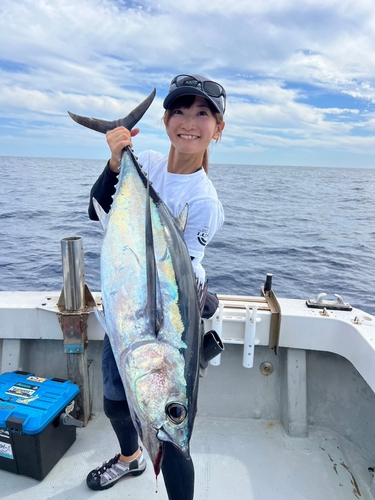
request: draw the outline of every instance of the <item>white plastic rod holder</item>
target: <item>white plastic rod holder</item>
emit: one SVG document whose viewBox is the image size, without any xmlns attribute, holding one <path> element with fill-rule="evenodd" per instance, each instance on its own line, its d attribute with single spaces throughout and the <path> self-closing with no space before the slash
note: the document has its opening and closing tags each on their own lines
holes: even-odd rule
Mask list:
<svg viewBox="0 0 375 500">
<path fill-rule="evenodd" d="M 253 368 L 254 357 L 255 339 L 257 317 L 257 306 L 252 306 L 252 311 L 247 303 L 246 308 L 245 333 L 244 339 L 243 362 L 243 366 L 246 368 Z"/>
<path fill-rule="evenodd" d="M 212 328 L 216 331 L 220 338 L 222 338 L 223 313 L 224 305 L 223 303 L 219 303 L 219 306 L 212 320 Z M 220 354 L 214 358 L 210 361 L 210 364 L 214 366 L 219 366 L 221 362 L 221 354 Z"/>
</svg>

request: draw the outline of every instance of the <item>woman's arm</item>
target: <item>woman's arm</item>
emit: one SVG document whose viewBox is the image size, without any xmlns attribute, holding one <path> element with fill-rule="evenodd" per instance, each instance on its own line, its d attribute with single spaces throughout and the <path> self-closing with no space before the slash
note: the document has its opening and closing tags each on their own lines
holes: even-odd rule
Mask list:
<svg viewBox="0 0 375 500">
<path fill-rule="evenodd" d="M 99 220 L 93 204 L 93 199 L 94 197 L 107 214 L 110 209 L 118 180 L 118 176 L 122 152 L 125 147 L 132 147 L 132 137 L 138 134 L 139 129 L 137 128 L 130 131 L 123 127 L 118 127 L 106 133 L 106 139 L 111 152 L 111 157 L 102 173 L 93 186 L 90 193 L 90 199 L 88 212 L 91 220 Z"/>
<path fill-rule="evenodd" d="M 112 171 L 109 166 L 109 162 L 108 162 L 102 173 L 97 180 L 93 186 L 90 192 L 90 199 L 88 211 L 89 217 L 92 220 L 99 220 L 95 210 L 93 202 L 94 197 L 106 213 L 109 212 L 113 199 L 112 197 L 116 190 L 116 185 L 118 181 L 118 174 Z"/>
</svg>

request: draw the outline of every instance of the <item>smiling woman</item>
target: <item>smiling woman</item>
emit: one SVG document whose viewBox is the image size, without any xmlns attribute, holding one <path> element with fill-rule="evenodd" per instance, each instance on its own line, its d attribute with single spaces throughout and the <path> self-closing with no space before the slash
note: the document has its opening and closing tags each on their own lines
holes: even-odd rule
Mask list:
<svg viewBox="0 0 375 500">
<path fill-rule="evenodd" d="M 172 101 L 164 116 L 164 121 L 168 135 L 171 141 L 171 146 L 168 167 L 168 171 L 176 173 L 191 173 L 202 166 L 207 174 L 209 161 L 208 154 L 208 147 L 212 139 L 218 141 L 221 135 L 225 125 L 222 114 L 220 114 L 212 103 L 203 97 L 192 95 L 183 95 Z M 182 164 L 178 160 L 178 152 L 183 154 L 185 150 L 188 154 L 194 151 L 194 148 L 197 152 L 197 157 L 199 166 L 191 162 L 193 157 L 189 160 L 191 165 L 185 165 L 189 170 L 182 172 Z M 202 160 L 200 152 L 204 151 Z"/>
<path fill-rule="evenodd" d="M 164 102 L 165 113 L 164 121 L 171 145 L 168 156 L 151 150 L 139 154 L 139 162 L 158 195 L 168 208 L 171 215 L 177 218 L 189 208 L 183 236 L 187 249 L 187 268 L 194 271 L 195 279 L 206 287 L 205 272 L 202 264 L 205 248 L 224 221 L 223 209 L 214 187 L 207 176 L 208 166 L 208 156 L 207 149 L 212 140 L 218 141 L 224 128 L 223 118 L 226 96 L 224 88 L 219 84 L 199 75 L 180 75 L 172 80 L 169 92 Z M 137 423 L 139 418 L 135 419 L 133 424 L 130 414 L 134 415 L 134 406 L 126 402 L 134 400 L 134 392 L 127 383 L 128 376 L 114 360 L 119 358 L 117 349 L 112 350 L 119 337 L 126 338 L 126 332 L 113 331 L 109 328 L 105 337 L 102 357 L 103 375 L 104 410 L 111 423 L 118 439 L 121 453 L 89 473 L 86 484 L 93 490 L 102 490 L 113 486 L 122 476 L 142 474 L 147 466 L 141 449 L 138 445 Z M 194 495 L 194 468 L 192 460 L 177 447 L 171 433 L 163 426 L 158 433 L 160 452 L 153 459 L 156 474 L 161 465 L 169 500 L 192 500 Z M 122 126 L 107 132 L 106 137 L 111 153 L 111 157 L 101 175 L 92 188 L 89 212 L 91 219 L 97 219 L 94 205 L 108 208 L 118 206 L 111 200 L 116 190 L 115 186 L 118 182 L 120 193 L 124 177 L 125 161 L 121 160 L 124 149 L 132 146 L 132 138 L 138 134 L 138 129 L 129 130 Z M 207 291 L 202 318 L 210 318 L 218 308 L 217 296 Z M 156 318 L 167 318 L 167 307 L 164 303 L 163 287 L 161 283 L 156 296 L 163 295 L 163 300 L 155 299 Z M 180 286 L 176 293 L 181 310 L 193 312 L 197 299 L 186 300 Z M 190 372 L 185 385 L 189 388 L 192 375 L 188 368 L 190 358 L 199 356 L 196 349 L 193 354 L 184 354 L 184 371 Z M 176 417 L 176 400 L 166 408 L 170 420 Z M 154 257 L 157 269 L 171 249 L 162 253 L 163 259 Z M 201 342 L 199 327 L 201 319 L 198 312 L 198 320 L 195 332 Z M 183 332 L 194 323 L 181 321 Z M 169 360 L 162 358 L 162 371 L 167 370 Z M 142 329 L 141 319 L 137 319 L 136 329 Z M 192 373 L 197 381 L 199 365 Z M 195 414 L 194 401 L 189 411 Z M 181 356 L 184 349 L 179 348 L 177 355 Z M 158 272 L 158 284 L 163 272 Z M 128 210 L 122 207 L 123 217 Z M 105 303 L 105 311 L 111 309 Z M 181 284 L 186 281 L 187 271 Z M 146 245 L 154 250 L 153 244 Z M 196 389 L 199 383 L 193 382 Z M 122 286 L 127 289 L 127 282 Z M 137 241 L 141 238 L 136 234 Z"/>
</svg>

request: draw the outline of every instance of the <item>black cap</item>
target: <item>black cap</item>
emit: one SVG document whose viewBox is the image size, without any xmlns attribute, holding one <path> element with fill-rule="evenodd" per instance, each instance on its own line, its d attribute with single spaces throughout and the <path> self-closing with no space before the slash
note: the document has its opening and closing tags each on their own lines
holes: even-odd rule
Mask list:
<svg viewBox="0 0 375 500">
<path fill-rule="evenodd" d="M 164 108 L 168 109 L 173 100 L 180 96 L 187 95 L 195 95 L 200 96 L 210 101 L 221 115 L 224 115 L 226 100 L 226 93 L 224 88 L 219 84 L 203 76 L 195 74 L 196 75 L 179 75 L 172 80 L 170 86 L 168 94 L 163 103 Z"/>
</svg>

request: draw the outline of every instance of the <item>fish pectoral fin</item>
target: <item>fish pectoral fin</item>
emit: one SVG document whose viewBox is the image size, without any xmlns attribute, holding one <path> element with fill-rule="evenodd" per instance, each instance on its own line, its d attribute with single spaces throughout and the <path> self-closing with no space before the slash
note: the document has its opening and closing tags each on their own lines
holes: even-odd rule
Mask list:
<svg viewBox="0 0 375 500">
<path fill-rule="evenodd" d="M 188 204 L 186 204 L 180 214 L 175 218 L 175 222 L 176 224 L 183 233 L 185 230 L 186 225 L 188 216 Z"/>
<path fill-rule="evenodd" d="M 97 215 L 101 225 L 104 231 L 106 229 L 108 222 L 108 221 L 109 216 L 108 215 L 94 197 L 93 200 L 93 204 Z"/>
<path fill-rule="evenodd" d="M 97 308 L 95 308 L 94 311 L 95 315 L 99 322 L 105 332 L 107 332 L 107 330 L 106 319 L 103 311 L 101 311 Z"/>
</svg>

